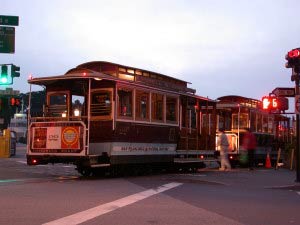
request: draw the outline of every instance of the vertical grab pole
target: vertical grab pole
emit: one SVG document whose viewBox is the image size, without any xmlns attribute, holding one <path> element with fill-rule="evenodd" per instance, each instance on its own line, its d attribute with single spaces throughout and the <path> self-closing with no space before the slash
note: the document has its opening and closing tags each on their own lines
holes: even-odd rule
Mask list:
<svg viewBox="0 0 300 225">
<path fill-rule="evenodd" d="M 31 113 L 31 96 L 32 88 L 32 84 L 30 83 L 29 99 L 28 102 L 27 118 L 27 155 L 29 152 L 30 148 L 30 144 L 31 134 L 30 129 Z"/>
<path fill-rule="evenodd" d="M 112 106 L 113 106 L 113 111 L 112 115 L 113 119 L 113 130 L 117 129 L 116 128 L 116 124 L 117 112 L 118 94 L 117 91 L 118 87 L 116 83 L 115 87 L 115 91 L 112 94 L 115 96 L 112 96 L 112 100 L 114 99 Z"/>
<path fill-rule="evenodd" d="M 238 104 L 238 130 L 237 143 L 238 141 L 237 146 L 237 152 L 239 155 L 240 145 L 240 104 Z"/>
<path fill-rule="evenodd" d="M 89 152 L 89 148 L 90 132 L 90 121 L 91 105 L 91 78 L 89 78 L 88 96 L 88 115 L 87 119 L 88 119 L 87 127 L 86 131 L 87 131 L 86 149 L 86 153 L 88 156 Z"/>
</svg>

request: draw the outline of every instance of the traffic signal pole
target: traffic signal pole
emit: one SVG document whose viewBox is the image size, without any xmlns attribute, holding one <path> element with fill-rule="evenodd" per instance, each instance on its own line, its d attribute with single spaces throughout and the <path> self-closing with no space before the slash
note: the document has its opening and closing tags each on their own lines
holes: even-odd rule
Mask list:
<svg viewBox="0 0 300 225">
<path fill-rule="evenodd" d="M 295 83 L 295 102 L 296 122 L 296 149 L 295 147 L 296 153 L 296 178 L 295 182 L 300 182 L 300 118 L 298 105 L 299 95 L 300 94 L 299 87 L 300 66 L 300 48 L 295 48 L 288 52 L 285 58 L 288 61 L 285 65 L 286 68 L 292 68 L 292 73 L 291 80 L 296 82 Z"/>
<path fill-rule="evenodd" d="M 294 181 L 299 182 L 300 182 L 300 116 L 298 112 L 296 115 L 296 180 Z M 299 95 L 299 73 L 295 73 L 293 69 L 293 75 L 295 74 L 295 94 L 296 96 Z"/>
</svg>

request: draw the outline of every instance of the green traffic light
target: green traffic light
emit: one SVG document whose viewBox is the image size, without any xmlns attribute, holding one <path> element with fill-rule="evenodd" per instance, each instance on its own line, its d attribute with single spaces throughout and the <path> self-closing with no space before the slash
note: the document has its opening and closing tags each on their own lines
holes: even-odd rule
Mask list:
<svg viewBox="0 0 300 225">
<path fill-rule="evenodd" d="M 6 84 L 8 81 L 7 77 L 1 77 L 1 82 L 2 84 Z"/>
<path fill-rule="evenodd" d="M 1 66 L 1 76 L 0 83 L 3 84 L 7 84 L 8 82 L 8 76 L 7 78 L 8 74 L 8 67 L 6 65 L 2 65 L 4 66 Z"/>
</svg>

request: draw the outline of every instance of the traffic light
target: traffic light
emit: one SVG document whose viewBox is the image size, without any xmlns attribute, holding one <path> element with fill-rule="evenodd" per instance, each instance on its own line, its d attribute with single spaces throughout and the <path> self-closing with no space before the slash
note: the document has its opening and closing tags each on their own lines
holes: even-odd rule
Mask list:
<svg viewBox="0 0 300 225">
<path fill-rule="evenodd" d="M 277 99 L 273 97 L 269 96 L 264 96 L 262 99 L 262 108 L 265 110 L 271 110 L 275 108 L 276 110 L 278 105 L 277 103 Z"/>
<path fill-rule="evenodd" d="M 300 48 L 295 48 L 297 49 L 294 49 L 288 52 L 285 58 L 287 61 L 286 66 L 285 64 L 286 68 L 293 68 L 296 73 L 299 73 L 300 71 Z"/>
<path fill-rule="evenodd" d="M 12 78 L 16 77 L 20 77 L 20 67 L 13 65 L 11 67 L 11 76 Z"/>
<path fill-rule="evenodd" d="M 1 72 L 0 85 L 5 85 L 9 83 L 8 80 L 8 69 L 7 65 L 2 65 L 1 68 Z"/>
<path fill-rule="evenodd" d="M 11 106 L 15 106 L 15 98 L 13 97 L 11 98 L 10 99 L 10 104 Z"/>
<path fill-rule="evenodd" d="M 11 97 L 9 102 L 11 106 L 18 106 L 22 103 L 21 102 L 20 98 L 12 97 Z"/>
</svg>

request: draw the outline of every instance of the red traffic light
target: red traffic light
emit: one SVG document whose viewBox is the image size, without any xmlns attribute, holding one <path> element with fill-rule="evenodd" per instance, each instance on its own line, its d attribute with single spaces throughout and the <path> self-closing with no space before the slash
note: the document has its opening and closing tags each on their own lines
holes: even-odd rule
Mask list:
<svg viewBox="0 0 300 225">
<path fill-rule="evenodd" d="M 15 101 L 15 105 L 18 106 L 19 106 L 21 102 L 19 98 L 16 98 Z"/>
<path fill-rule="evenodd" d="M 288 61 L 285 65 L 286 68 L 294 68 L 295 72 L 299 73 L 300 71 L 300 48 L 295 48 L 288 52 L 286 56 L 285 55 L 285 59 Z"/>
<path fill-rule="evenodd" d="M 10 98 L 10 105 L 13 106 L 15 105 L 15 98 L 11 97 L 13 98 Z"/>
<path fill-rule="evenodd" d="M 13 106 L 19 106 L 21 102 L 22 101 L 18 98 L 12 97 L 10 99 L 10 105 Z"/>
<path fill-rule="evenodd" d="M 288 52 L 288 57 L 291 58 L 296 58 L 300 57 L 300 50 L 298 49 L 294 49 Z"/>
</svg>

